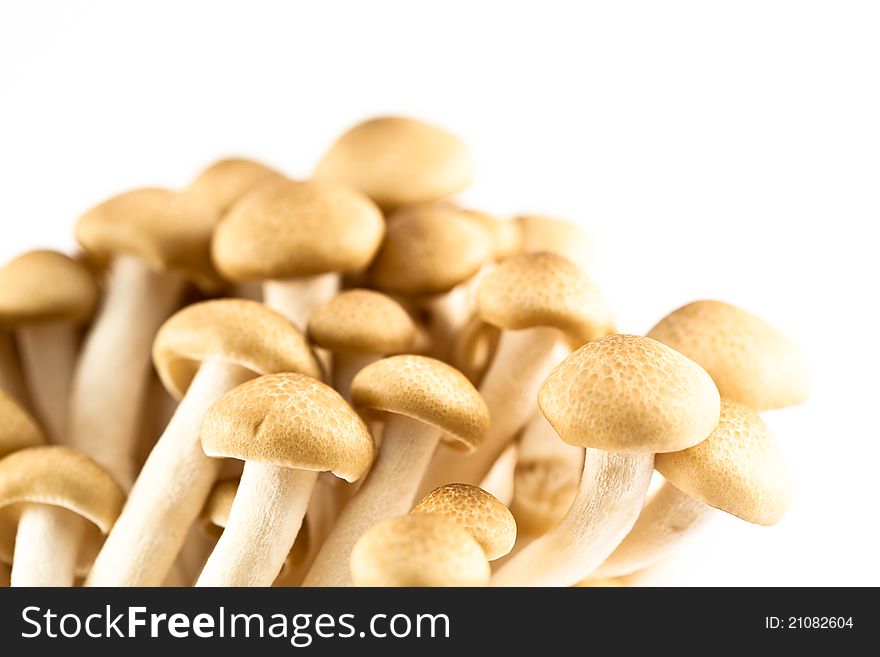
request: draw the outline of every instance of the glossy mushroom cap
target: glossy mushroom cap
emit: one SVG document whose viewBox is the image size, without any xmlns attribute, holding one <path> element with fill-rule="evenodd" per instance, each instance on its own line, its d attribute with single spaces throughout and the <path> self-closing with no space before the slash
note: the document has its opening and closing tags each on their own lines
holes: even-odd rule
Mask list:
<svg viewBox="0 0 880 657">
<path fill-rule="evenodd" d="M 316 168 L 315 178 L 343 182 L 362 192 L 386 209 L 438 200 L 456 193 L 467 187 L 473 178 L 473 163 L 466 145 L 449 132 L 427 123 L 403 117 L 380 117 L 358 124 L 340 137 L 329 149 Z"/>
<path fill-rule="evenodd" d="M 308 333 L 311 340 L 319 346 L 337 353 L 360 354 L 388 354 L 406 352 L 411 348 L 416 337 L 416 326 L 411 317 L 399 303 L 382 293 L 363 289 L 353 289 L 342 292 L 329 301 L 313 310 L 309 318 Z"/>
<path fill-rule="evenodd" d="M 302 470 L 329 471 L 348 481 L 355 481 L 366 472 L 373 460 L 375 449 L 372 437 L 363 421 L 335 390 L 313 378 L 294 373 L 283 373 L 263 376 L 235 388 L 220 398 L 206 413 L 201 428 L 202 447 L 208 456 L 232 458 Z"/>
<path fill-rule="evenodd" d="M 351 384 L 352 405 L 366 410 L 399 414 L 438 428 L 452 447 L 465 451 L 472 451 L 480 444 L 488 431 L 490 422 L 488 409 L 481 395 L 460 371 L 436 359 L 415 355 L 402 355 L 389 357 L 366 366 L 356 374 Z"/>
<path fill-rule="evenodd" d="M 322 377 L 320 367 L 304 336 L 284 317 L 258 302 L 239 299 L 220 299 L 197 303 L 180 310 L 162 325 L 153 343 L 153 360 L 160 378 L 167 390 L 179 398 L 185 393 L 202 362 L 209 360 L 218 360 L 238 365 L 259 374 L 282 372 L 296 372 L 316 378 Z"/>
<path fill-rule="evenodd" d="M 0 389 L 0 458 L 18 450 L 41 445 L 46 442 L 42 431 L 37 423 L 19 403 L 4 390 Z"/>
<path fill-rule="evenodd" d="M 249 191 L 269 180 L 283 177 L 280 173 L 262 164 L 251 160 L 239 158 L 230 158 L 217 161 L 202 171 L 190 184 L 187 193 L 218 216 L 222 216 L 230 207 Z"/>
<path fill-rule="evenodd" d="M 809 366 L 805 354 L 784 334 L 749 312 L 723 302 L 706 300 L 690 303 L 669 314 L 649 332 L 649 336 L 679 351 L 705 368 L 714 379 L 722 396 L 743 403 L 758 411 L 795 405 L 804 401 L 808 395 L 810 386 Z"/>
<path fill-rule="evenodd" d="M 465 528 L 445 518 L 427 514 L 411 514 L 386 520 L 374 526 L 362 535 L 353 548 L 350 563 L 353 582 L 357 586 L 390 587 L 421 587 L 486 586 L 489 580 L 490 568 L 483 549 Z"/>
<path fill-rule="evenodd" d="M 215 232 L 212 248 L 214 261 L 219 271 L 230 280 L 239 281 L 272 279 L 279 280 L 336 272 L 347 272 L 367 267 L 378 249 L 384 233 L 384 220 L 380 211 L 370 200 L 353 189 L 331 183 L 303 182 L 281 179 L 265 183 L 247 194 L 229 210 Z"/>
<path fill-rule="evenodd" d="M 517 529 L 515 520 L 509 510 L 496 498 L 479 487 L 454 483 L 445 485 L 434 490 L 417 503 L 411 512 L 437 515 L 450 520 L 468 531 L 485 552 L 486 558 L 490 561 L 497 559 L 510 552 L 516 540 Z"/>
<path fill-rule="evenodd" d="M 549 251 L 565 257 L 580 267 L 588 268 L 592 261 L 594 245 L 588 233 L 576 224 L 563 220 L 542 215 L 522 215 L 514 219 L 520 230 L 523 252 Z"/>
<path fill-rule="evenodd" d="M 679 353 L 650 338 L 617 334 L 590 342 L 569 356 L 551 373 L 539 390 L 538 403 L 542 412 L 563 440 L 570 444 L 621 453 L 644 453 L 680 451 L 703 441 L 715 427 L 719 418 L 720 400 L 717 388 L 705 370 Z"/>
<path fill-rule="evenodd" d="M 793 493 L 793 481 L 778 445 L 756 411 L 731 400 L 722 399 L 719 424 L 706 440 L 685 451 L 656 455 L 655 467 L 671 484 L 686 494 L 716 508 L 755 524 L 770 525 L 777 523 L 789 507 Z"/>
<path fill-rule="evenodd" d="M 98 286 L 90 272 L 84 265 L 61 253 L 47 250 L 38 250 L 26 253 L 7 263 L 0 271 L 0 322 L 10 325 L 58 321 L 85 322 L 91 317 L 97 305 L 99 294 Z"/>
</svg>

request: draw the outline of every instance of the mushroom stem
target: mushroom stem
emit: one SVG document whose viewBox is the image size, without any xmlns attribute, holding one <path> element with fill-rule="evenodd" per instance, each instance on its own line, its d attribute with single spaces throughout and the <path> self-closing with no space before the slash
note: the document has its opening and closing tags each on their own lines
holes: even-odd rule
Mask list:
<svg viewBox="0 0 880 657">
<path fill-rule="evenodd" d="M 340 283 L 340 275 L 334 272 L 283 280 L 268 280 L 263 283 L 263 300 L 266 305 L 284 315 L 301 331 L 305 331 L 309 316 L 315 307 L 329 300 L 337 293 Z"/>
<path fill-rule="evenodd" d="M 350 390 L 351 382 L 354 377 L 362 368 L 379 359 L 380 357 L 374 354 L 352 354 L 338 353 L 333 356 L 333 386 L 343 397 L 347 402 L 351 402 L 350 395 Z"/>
<path fill-rule="evenodd" d="M 318 473 L 314 471 L 294 469 L 263 463 L 248 461 L 245 466 L 228 518 L 227 525 L 195 584 L 199 587 L 270 587 L 281 570 L 299 532 Z"/>
<path fill-rule="evenodd" d="M 568 513 L 557 527 L 534 541 L 501 567 L 493 577 L 492 586 L 571 586 L 596 569 L 613 551 L 631 529 L 642 507 L 653 470 L 653 455 L 638 455 L 620 454 L 588 449 L 579 492 Z"/>
<path fill-rule="evenodd" d="M 473 277 L 444 293 L 433 296 L 423 304 L 428 314 L 432 348 L 434 356 L 441 359 L 447 359 L 451 353 L 456 337 L 469 320 L 472 313 L 471 297 L 474 286 Z"/>
<path fill-rule="evenodd" d="M 509 506 L 514 494 L 514 475 L 519 456 L 517 444 L 510 444 L 503 452 L 480 483 L 479 487 L 499 500 L 504 506 Z"/>
<path fill-rule="evenodd" d="M 48 434 L 51 442 L 64 444 L 67 439 L 67 427 L 71 385 L 77 357 L 77 336 L 74 328 L 69 322 L 50 322 L 22 326 L 18 328 L 17 335 L 27 386 L 37 415 Z"/>
<path fill-rule="evenodd" d="M 200 443 L 199 427 L 205 412 L 224 393 L 254 376 L 252 372 L 236 365 L 220 361 L 205 361 L 197 372 L 167 427 L 151 452 L 133 486 L 127 501 L 96 559 L 86 582 L 88 586 L 159 586 L 170 572 L 189 530 L 207 500 L 223 461 L 205 456 Z"/>
<path fill-rule="evenodd" d="M 0 329 L 0 388 L 9 394 L 26 409 L 29 405 L 23 378 L 11 334 L 4 330 Z"/>
<path fill-rule="evenodd" d="M 411 509 L 420 480 L 440 439 L 440 431 L 434 427 L 402 415 L 391 415 L 386 424 L 379 452 L 367 477 L 360 488 L 342 511 L 336 524 L 324 543 L 304 581 L 304 586 L 352 586 L 349 562 L 351 552 L 356 542 L 366 530 L 388 518 L 408 513 Z"/>
<path fill-rule="evenodd" d="M 18 521 L 11 575 L 11 587 L 69 587 L 73 585 L 78 551 L 87 521 L 64 508 L 41 504 L 27 504 L 22 509 Z"/>
<path fill-rule="evenodd" d="M 121 256 L 114 261 L 107 286 L 104 302 L 84 343 L 72 385 L 70 415 L 70 444 L 105 467 L 124 489 L 129 489 L 134 478 L 134 454 L 139 434 L 139 424 L 150 365 L 151 344 L 160 325 L 172 312 L 182 292 L 184 280 L 178 273 L 155 273 L 133 256 Z"/>
<path fill-rule="evenodd" d="M 606 561 L 590 574 L 590 578 L 611 578 L 630 574 L 653 565 L 669 556 L 711 519 L 716 512 L 712 507 L 682 492 L 667 481 L 646 505 L 630 532 Z"/>
</svg>

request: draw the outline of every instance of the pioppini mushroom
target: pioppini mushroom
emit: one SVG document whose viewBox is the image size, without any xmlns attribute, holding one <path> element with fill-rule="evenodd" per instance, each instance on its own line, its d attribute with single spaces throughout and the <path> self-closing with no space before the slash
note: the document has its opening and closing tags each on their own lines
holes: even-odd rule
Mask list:
<svg viewBox="0 0 880 657">
<path fill-rule="evenodd" d="M 319 552 L 304 582 L 305 586 L 351 586 L 350 574 L 347 567 L 354 544 L 367 529 L 383 520 L 410 511 L 417 488 L 427 465 L 442 437 L 455 442 L 462 451 L 473 450 L 483 438 L 489 426 L 488 410 L 480 395 L 460 372 L 440 361 L 425 356 L 404 355 L 389 357 L 367 366 L 356 375 L 352 383 L 351 395 L 354 406 L 367 412 L 386 413 L 387 417 L 378 456 L 363 484 L 343 510 Z"/>
<path fill-rule="evenodd" d="M 320 376 L 320 369 L 304 337 L 282 316 L 257 301 L 222 299 L 197 303 L 176 313 L 160 327 L 153 346 L 153 359 L 162 382 L 173 395 L 181 400 L 171 420 L 144 465 L 121 514 L 97 558 L 87 580 L 89 586 L 155 586 L 163 581 L 180 550 L 187 533 L 203 507 L 219 472 L 221 461 L 206 457 L 200 444 L 199 427 L 208 408 L 224 394 L 239 384 L 261 374 L 277 372 L 297 372 L 314 377 Z"/>
<path fill-rule="evenodd" d="M 102 535 L 109 531 L 123 504 L 123 493 L 107 471 L 85 455 L 64 446 L 40 446 L 16 451 L 0 460 L 0 515 L 4 516 L 3 522 L 16 526 L 14 545 L 0 539 L 0 558 L 12 564 L 11 586 L 72 586 L 76 572 L 84 572 L 96 551 Z"/>
<path fill-rule="evenodd" d="M 278 575 L 299 531 L 318 471 L 330 471 L 348 481 L 355 481 L 370 467 L 375 449 L 372 437 L 363 421 L 332 388 L 310 377 L 292 373 L 265 375 L 241 385 L 221 397 L 206 413 L 201 430 L 202 444 L 206 454 L 213 457 L 236 458 L 246 462 L 225 529 L 197 581 L 197 586 L 270 586 Z"/>
<path fill-rule="evenodd" d="M 473 177 L 473 162 L 467 146 L 453 134 L 431 124 L 405 117 L 378 117 L 353 126 L 330 147 L 319 163 L 314 173 L 315 179 L 342 182 L 358 190 L 369 197 L 386 211 L 409 205 L 430 203 L 452 195 L 469 186 Z"/>
<path fill-rule="evenodd" d="M 540 409 L 563 440 L 587 449 L 580 489 L 566 516 L 554 529 L 540 537 L 501 566 L 493 576 L 493 586 L 571 586 L 597 568 L 628 533 L 641 510 L 652 473 L 655 453 L 678 451 L 692 447 L 706 438 L 718 423 L 720 404 L 718 389 L 703 368 L 666 346 L 649 338 L 627 335 L 612 335 L 586 344 L 563 361 L 542 384 L 537 398 Z"/>
<path fill-rule="evenodd" d="M 106 467 L 126 490 L 134 479 L 133 463 L 150 363 L 150 345 L 160 325 L 175 310 L 187 277 L 206 287 L 216 286 L 217 278 L 210 261 L 209 244 L 218 217 L 184 193 L 162 189 L 139 189 L 113 197 L 84 214 L 76 224 L 76 237 L 86 252 L 98 255 L 114 256 L 105 289 L 105 296 L 83 345 L 73 379 L 69 424 L 70 444 Z"/>
<path fill-rule="evenodd" d="M 300 329 L 305 330 L 311 309 L 335 296 L 339 286 L 341 273 L 362 269 L 369 264 L 380 245 L 384 232 L 384 222 L 381 212 L 369 199 L 353 189 L 335 183 L 301 182 L 280 179 L 268 181 L 247 194 L 230 208 L 216 230 L 212 247 L 213 258 L 219 271 L 230 280 L 238 283 L 262 280 L 264 303 L 284 315 Z"/>
<path fill-rule="evenodd" d="M 71 383 L 78 350 L 78 326 L 88 320 L 97 305 L 99 292 L 96 282 L 85 266 L 58 252 L 39 250 L 20 255 L 0 269 L 0 323 L 15 329 L 25 373 L 25 379 L 36 414 L 53 443 L 67 442 L 67 425 Z"/>
<path fill-rule="evenodd" d="M 243 196 L 260 185 L 272 180 L 283 178 L 282 174 L 258 162 L 242 158 L 227 158 L 215 162 L 198 174 L 188 187 L 187 194 L 202 205 L 211 209 L 216 216 L 221 217 Z"/>
</svg>

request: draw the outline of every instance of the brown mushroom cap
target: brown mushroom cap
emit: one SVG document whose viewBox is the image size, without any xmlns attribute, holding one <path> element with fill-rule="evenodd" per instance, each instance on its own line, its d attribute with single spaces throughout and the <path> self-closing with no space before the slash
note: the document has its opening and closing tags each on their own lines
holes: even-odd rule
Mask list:
<svg viewBox="0 0 880 657">
<path fill-rule="evenodd" d="M 587 267 L 592 260 L 593 246 L 592 241 L 588 233 L 575 224 L 564 220 L 543 215 L 521 215 L 514 219 L 520 230 L 522 246 L 522 250 L 526 252 L 549 251 L 563 256 L 581 267 Z"/>
<path fill-rule="evenodd" d="M 351 384 L 351 396 L 353 405 L 367 410 L 399 414 L 424 422 L 442 431 L 452 447 L 465 451 L 472 451 L 481 443 L 488 430 L 490 422 L 488 409 L 481 395 L 460 371 L 436 359 L 417 355 L 401 355 L 389 357 L 366 366 L 356 374 Z"/>
<path fill-rule="evenodd" d="M 239 158 L 230 158 L 217 161 L 202 171 L 192 182 L 187 191 L 194 199 L 210 208 L 217 216 L 222 216 L 237 201 L 248 192 L 268 180 L 282 177 L 280 173 L 262 164 L 251 160 Z"/>
<path fill-rule="evenodd" d="M 320 367 L 304 336 L 284 317 L 258 302 L 240 299 L 219 299 L 197 303 L 180 310 L 162 325 L 153 343 L 153 360 L 163 385 L 175 396 L 182 397 L 202 363 L 207 360 L 218 360 L 238 365 L 259 374 L 279 372 L 297 372 L 316 378 L 322 377 Z"/>
<path fill-rule="evenodd" d="M 468 186 L 473 178 L 473 163 L 466 145 L 449 132 L 427 123 L 403 117 L 380 117 L 358 124 L 340 137 L 329 149 L 316 168 L 315 178 L 343 182 L 357 189 L 385 208 L 392 208 L 437 200 L 454 194 Z"/>
<path fill-rule="evenodd" d="M 371 434 L 362 420 L 335 390 L 315 379 L 297 373 L 283 373 L 263 376 L 238 386 L 219 399 L 206 413 L 201 428 L 202 445 L 206 455 L 264 463 L 295 469 L 331 472 L 348 481 L 355 481 L 366 472 L 373 460 L 375 448 Z"/>
<path fill-rule="evenodd" d="M 166 189 L 147 188 L 130 191 L 114 197 L 93 208 L 81 217 L 76 224 L 76 238 L 83 248 L 98 255 L 132 255 L 142 260 L 149 267 L 158 271 L 179 270 L 200 285 L 208 287 L 216 286 L 218 278 L 211 262 L 210 253 L 211 238 L 218 219 L 217 215 L 185 193 Z"/>
<path fill-rule="evenodd" d="M 670 348 L 650 338 L 628 335 L 612 335 L 586 344 L 566 358 L 550 375 L 539 390 L 538 403 L 543 414 L 565 442 L 582 447 L 590 447 L 618 453 L 643 453 L 679 451 L 693 446 L 706 438 L 718 423 L 720 403 L 718 391 L 709 375 L 698 365 Z"/>
<path fill-rule="evenodd" d="M 47 250 L 36 250 L 19 256 L 8 263 L 0 271 L 0 322 L 8 324 L 33 323 L 57 321 L 84 322 L 93 314 L 98 301 L 99 292 L 97 284 L 89 271 L 84 265 L 61 253 Z"/>
<path fill-rule="evenodd" d="M 793 495 L 793 482 L 778 445 L 757 413 L 748 407 L 728 399 L 722 399 L 719 424 L 706 440 L 686 450 L 656 456 L 655 467 L 671 484 L 686 494 L 707 504 L 755 524 L 772 525 L 779 521 L 789 506 Z"/>
<path fill-rule="evenodd" d="M 416 326 L 412 318 L 400 304 L 385 294 L 365 289 L 352 289 L 340 293 L 329 301 L 313 310 L 309 318 L 308 333 L 311 340 L 321 347 L 337 353 L 364 354 L 387 354 L 405 352 L 411 348 L 416 336 Z"/>
<path fill-rule="evenodd" d="M 738 401 L 758 411 L 795 405 L 804 401 L 808 395 L 810 386 L 809 366 L 805 355 L 787 336 L 749 312 L 723 302 L 707 300 L 690 303 L 669 314 L 649 332 L 649 336 L 679 351 L 705 368 L 714 379 L 722 396 Z"/>
<path fill-rule="evenodd" d="M 369 264 L 380 245 L 384 231 L 384 220 L 380 211 L 369 199 L 352 189 L 332 183 L 304 182 L 280 179 L 267 182 L 247 194 L 229 210 L 215 232 L 212 249 L 213 257 L 219 271 L 230 280 L 238 281 L 271 279 L 278 280 L 335 272 L 346 272 L 361 269 Z"/>
<path fill-rule="evenodd" d="M 38 424 L 16 400 L 4 390 L 0 389 L 0 459 L 8 454 L 22 449 L 41 445 L 46 442 L 45 438 Z"/>
<path fill-rule="evenodd" d="M 362 535 L 353 548 L 350 563 L 353 582 L 357 586 L 400 587 L 483 586 L 489 582 L 490 570 L 484 551 L 468 531 L 458 524 L 445 518 L 427 514 L 411 514 L 386 520 L 374 526 Z"/>
<path fill-rule="evenodd" d="M 482 279 L 477 294 L 477 313 L 484 320 L 505 330 L 518 330 L 542 326 L 556 328 L 567 334 L 571 340 L 579 344 L 604 336 L 613 331 L 610 311 L 601 292 L 583 271 L 566 258 L 550 252 L 537 252 L 517 255 L 506 259 Z"/>
<path fill-rule="evenodd" d="M 452 521 L 469 532 L 484 550 L 487 559 L 491 561 L 499 558 L 510 552 L 516 540 L 517 526 L 512 514 L 499 500 L 481 488 L 466 484 L 455 483 L 442 486 L 434 490 L 417 503 L 412 512 L 438 515 Z"/>
</svg>

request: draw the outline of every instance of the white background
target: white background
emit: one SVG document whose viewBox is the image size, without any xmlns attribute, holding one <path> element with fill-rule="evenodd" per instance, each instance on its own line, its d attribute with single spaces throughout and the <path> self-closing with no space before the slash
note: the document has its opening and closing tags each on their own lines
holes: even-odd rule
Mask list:
<svg viewBox="0 0 880 657">
<path fill-rule="evenodd" d="M 806 406 L 765 415 L 787 451 L 798 482 L 798 499 L 781 525 L 767 530 L 722 516 L 692 551 L 653 576 L 651 581 L 688 584 L 880 584 L 877 505 L 880 474 L 877 224 L 880 214 L 880 14 L 872 2 L 445 2 L 3 2 L 0 19 L 0 257 L 38 246 L 72 247 L 72 223 L 89 205 L 125 188 L 146 185 L 183 186 L 199 168 L 220 155 L 253 155 L 295 176 L 306 176 L 328 142 L 351 123 L 377 113 L 406 113 L 441 123 L 467 139 L 478 161 L 478 180 L 464 200 L 499 214 L 536 210 L 573 218 L 595 232 L 602 250 L 594 275 L 610 297 L 624 332 L 644 332 L 662 315 L 688 300 L 713 296 L 748 308 L 795 336 L 812 356 L 815 390 Z"/>
</svg>

